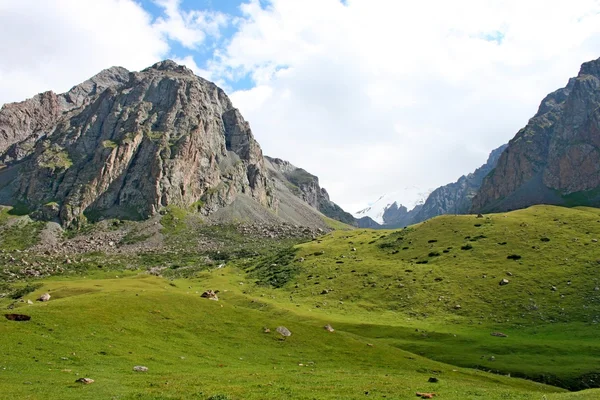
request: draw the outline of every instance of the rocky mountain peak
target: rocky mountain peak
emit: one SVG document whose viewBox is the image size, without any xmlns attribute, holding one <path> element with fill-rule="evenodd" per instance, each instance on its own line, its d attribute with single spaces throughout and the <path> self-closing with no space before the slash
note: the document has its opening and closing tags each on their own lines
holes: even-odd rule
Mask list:
<svg viewBox="0 0 600 400">
<path fill-rule="evenodd" d="M 538 112 L 529 122 L 510 142 L 509 146 L 499 159 L 497 168 L 485 179 L 479 192 L 473 200 L 473 211 L 502 211 L 542 203 L 551 204 L 600 205 L 600 199 L 594 192 L 600 185 L 600 59 L 583 63 L 577 77 L 570 80 L 566 87 L 553 92 L 542 101 Z"/>
<path fill-rule="evenodd" d="M 103 71 L 64 94 L 44 93 L 24 102 L 6 105 L 0 112 L 0 159 L 5 163 L 4 176 L 17 173 L 17 179 L 2 188 L 1 197 L 26 203 L 31 209 L 40 210 L 49 203 L 65 226 L 76 224 L 88 218 L 95 219 L 103 216 L 143 218 L 156 213 L 163 206 L 195 207 L 206 215 L 231 203 L 239 196 L 247 196 L 265 207 L 273 207 L 275 203 L 270 193 L 261 149 L 252 134 L 250 127 L 222 90 L 212 83 L 194 75 L 189 69 L 166 60 L 140 72 L 131 72 L 117 66 Z"/>
</svg>

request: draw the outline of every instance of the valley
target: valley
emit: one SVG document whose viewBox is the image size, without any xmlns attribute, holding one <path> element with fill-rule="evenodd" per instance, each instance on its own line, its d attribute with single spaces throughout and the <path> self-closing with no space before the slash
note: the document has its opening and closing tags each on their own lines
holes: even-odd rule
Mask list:
<svg viewBox="0 0 600 400">
<path fill-rule="evenodd" d="M 37 252 L 30 250 L 45 240 L 36 223 L 4 211 L 1 238 L 5 263 L 0 305 L 8 313 L 21 313 L 32 317 L 27 323 L 0 319 L 0 384 L 6 398 L 38 399 L 135 398 L 261 399 L 268 397 L 308 399 L 411 398 L 418 393 L 437 393 L 437 398 L 536 399 L 596 399 L 598 364 L 597 326 L 600 316 L 599 265 L 600 209 L 538 206 L 502 214 L 443 216 L 400 230 L 367 230 L 338 225 L 341 229 L 281 236 L 245 234 L 250 227 L 203 224 L 195 214 L 171 209 L 145 227 L 116 220 L 89 226 L 87 232 L 62 233 L 55 251 Z M 68 255 L 59 250 L 83 235 L 98 237 L 126 237 L 104 252 L 82 250 Z M 127 247 L 159 241 L 167 245 L 164 249 L 126 251 Z M 218 302 L 200 297 L 205 290 L 217 291 Z M 284 338 L 275 329 L 283 325 L 293 333 Z M 74 382 L 81 376 L 96 381 L 88 386 Z M 33 301 L 45 292 L 52 296 L 49 302 Z M 133 372 L 135 365 L 147 366 L 148 372 Z M 329 323 L 335 332 L 322 328 Z"/>
</svg>

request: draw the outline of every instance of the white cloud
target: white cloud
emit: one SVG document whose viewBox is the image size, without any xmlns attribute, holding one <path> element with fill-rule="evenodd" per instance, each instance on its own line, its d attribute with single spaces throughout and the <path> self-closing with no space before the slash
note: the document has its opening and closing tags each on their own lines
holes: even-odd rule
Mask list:
<svg viewBox="0 0 600 400">
<path fill-rule="evenodd" d="M 535 112 L 540 101 L 547 93 L 565 85 L 569 77 L 576 75 L 581 62 L 600 57 L 600 2 L 596 0 L 553 1 L 541 0 L 459 0 L 455 1 L 435 0 L 416 2 L 388 0 L 348 0 L 345 5 L 338 0 L 273 0 L 268 4 L 253 0 L 243 6 L 244 17 L 239 24 L 239 30 L 210 67 L 215 77 L 235 78 L 249 73 L 256 85 L 253 89 L 232 93 L 232 99 L 249 121 L 266 154 L 285 158 L 319 176 L 334 200 L 351 210 L 399 187 L 416 186 L 426 190 L 454 180 L 485 162 L 489 151 L 509 140 Z"/>
<path fill-rule="evenodd" d="M 221 28 L 225 26 L 229 23 L 229 18 L 224 14 L 217 12 L 202 10 L 183 11 L 181 8 L 181 0 L 153 0 L 156 4 L 163 8 L 165 16 L 159 18 L 155 21 L 154 26 L 157 30 L 164 34 L 170 39 L 178 42 L 188 49 L 197 49 L 204 41 L 208 35 L 212 36 L 219 37 Z"/>
<path fill-rule="evenodd" d="M 17 1 L 0 0 L 0 46 L 2 53 L 0 60 L 0 103 L 23 100 L 45 90 L 63 92 L 107 67 L 118 65 L 131 69 L 144 68 L 161 59 L 168 51 L 168 45 L 159 32 L 152 28 L 150 16 L 136 3 L 130 0 L 106 0 L 92 1 L 70 0 L 53 1 L 21 0 Z"/>
</svg>

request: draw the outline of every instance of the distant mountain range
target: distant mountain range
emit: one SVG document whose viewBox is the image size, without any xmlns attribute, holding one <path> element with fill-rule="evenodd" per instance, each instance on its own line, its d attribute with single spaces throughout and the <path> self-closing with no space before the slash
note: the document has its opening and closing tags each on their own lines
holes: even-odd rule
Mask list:
<svg viewBox="0 0 600 400">
<path fill-rule="evenodd" d="M 59 221 L 65 226 L 80 226 L 86 222 L 107 218 L 144 219 L 172 206 L 199 213 L 216 222 L 249 222 L 286 223 L 325 228 L 331 218 L 353 226 L 396 228 L 420 222 L 438 215 L 504 211 L 539 204 L 600 206 L 600 59 L 583 64 L 577 77 L 571 79 L 565 87 L 550 94 L 543 100 L 537 113 L 509 143 L 492 151 L 486 163 L 474 171 L 423 196 L 421 188 L 407 188 L 382 196 L 370 206 L 351 215 L 332 202 L 316 176 L 281 159 L 265 157 L 248 124 L 223 91 L 214 84 L 195 75 L 192 71 L 169 60 L 160 62 L 140 72 L 131 72 L 119 67 L 109 68 L 63 94 L 45 92 L 19 103 L 6 104 L 0 110 L 0 204 L 18 206 L 38 218 Z M 404 204 L 402 198 L 412 198 L 414 203 Z"/>
<path fill-rule="evenodd" d="M 507 145 L 503 145 L 491 152 L 486 163 L 468 175 L 464 175 L 455 182 L 440 187 L 431 192 L 424 201 L 418 203 L 410 210 L 398 202 L 387 204 L 380 213 L 382 219 L 378 220 L 359 219 L 358 224 L 362 227 L 368 227 L 397 228 L 421 222 L 439 215 L 448 214 L 465 214 L 469 212 L 472 206 L 471 202 L 488 173 L 494 169 L 502 152 L 506 149 Z"/>
</svg>

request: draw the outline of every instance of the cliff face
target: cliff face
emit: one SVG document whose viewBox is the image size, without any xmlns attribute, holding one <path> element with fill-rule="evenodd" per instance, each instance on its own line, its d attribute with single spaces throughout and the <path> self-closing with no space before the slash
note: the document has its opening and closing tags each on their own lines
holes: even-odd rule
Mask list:
<svg viewBox="0 0 600 400">
<path fill-rule="evenodd" d="M 510 142 L 508 147 L 499 159 L 497 167 L 484 181 L 480 190 L 473 200 L 472 212 L 502 211 L 541 203 L 563 205 L 600 205 L 600 196 L 597 192 L 600 182 L 600 59 L 583 64 L 577 77 L 570 80 L 566 87 L 548 95 L 542 102 L 537 113 L 529 122 Z"/>
<path fill-rule="evenodd" d="M 496 166 L 502 153 L 508 145 L 504 145 L 490 152 L 487 162 L 470 174 L 462 176 L 455 182 L 438 188 L 431 193 L 419 211 L 412 219 L 412 223 L 421 222 L 439 215 L 450 214 L 467 214 L 471 208 L 473 198 L 481 186 L 484 179 Z"/>
<path fill-rule="evenodd" d="M 121 68 L 111 68 L 62 95 L 47 92 L 21 103 L 5 105 L 0 112 L 0 160 L 5 164 L 0 179 L 2 183 L 2 198 L 24 203 L 31 209 L 39 210 L 50 204 L 64 225 L 76 225 L 86 219 L 102 216 L 132 218 L 146 218 L 167 205 L 192 206 L 206 215 L 231 203 L 239 193 L 247 195 L 264 207 L 272 208 L 276 205 L 269 186 L 262 152 L 247 123 L 222 90 L 215 85 L 194 75 L 191 71 L 170 61 L 164 61 L 140 72 L 129 72 Z"/>
<path fill-rule="evenodd" d="M 310 205 L 328 217 L 345 223 L 351 225 L 357 225 L 353 216 L 331 201 L 328 193 L 325 189 L 320 187 L 318 178 L 304 170 L 293 165 L 287 161 L 276 158 L 266 157 L 272 167 L 273 173 L 273 177 L 283 182 L 290 192 Z"/>
</svg>

